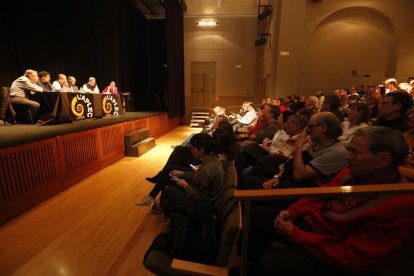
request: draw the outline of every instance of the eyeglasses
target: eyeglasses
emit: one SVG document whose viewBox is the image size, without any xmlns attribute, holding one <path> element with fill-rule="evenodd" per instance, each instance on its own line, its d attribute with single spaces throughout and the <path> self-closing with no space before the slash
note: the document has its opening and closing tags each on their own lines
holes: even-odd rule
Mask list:
<svg viewBox="0 0 414 276">
<path fill-rule="evenodd" d="M 381 104 L 386 105 L 392 105 L 393 104 L 392 101 L 382 101 Z"/>
<path fill-rule="evenodd" d="M 307 127 L 308 129 L 312 129 L 313 128 L 322 125 L 320 124 L 312 124 L 314 125 L 308 124 Z"/>
</svg>

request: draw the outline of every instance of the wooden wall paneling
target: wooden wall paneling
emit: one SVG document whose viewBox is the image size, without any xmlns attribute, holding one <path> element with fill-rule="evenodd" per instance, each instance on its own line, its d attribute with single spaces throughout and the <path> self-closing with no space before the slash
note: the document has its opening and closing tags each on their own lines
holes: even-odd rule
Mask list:
<svg viewBox="0 0 414 276">
<path fill-rule="evenodd" d="M 127 121 L 129 122 L 124 122 L 123 125 L 123 130 L 124 134 L 128 134 L 134 131 L 134 122 L 132 121 Z"/>
<path fill-rule="evenodd" d="M 149 131 L 149 135 L 152 137 L 158 136 L 157 135 L 159 131 L 159 116 L 155 116 L 155 117 L 146 118 L 148 119 Z"/>
<path fill-rule="evenodd" d="M 100 160 L 98 144 L 98 130 L 96 129 L 90 130 L 57 137 L 61 165 L 62 181 L 63 189 L 66 189 L 87 177 L 100 170 Z"/>
<path fill-rule="evenodd" d="M 148 118 L 144 118 L 144 119 L 135 120 L 134 123 L 134 131 L 144 128 L 148 128 L 153 127 L 148 124 Z"/>
<path fill-rule="evenodd" d="M 56 138 L 49 139 L 20 146 L 7 148 L 0 150 L 0 214 L 0 225 L 28 210 L 47 199 L 59 193 L 62 189 L 61 184 L 58 151 L 56 142 Z M 49 161 L 54 159 L 54 163 Z"/>
<path fill-rule="evenodd" d="M 123 134 L 123 128 L 121 124 L 111 126 L 98 129 L 102 151 L 101 168 L 103 168 L 112 163 L 124 157 L 125 155 L 125 150 Z"/>
</svg>

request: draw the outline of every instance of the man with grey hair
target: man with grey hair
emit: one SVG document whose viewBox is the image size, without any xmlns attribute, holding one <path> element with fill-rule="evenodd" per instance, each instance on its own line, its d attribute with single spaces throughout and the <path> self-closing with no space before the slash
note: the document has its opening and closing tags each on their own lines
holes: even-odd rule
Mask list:
<svg viewBox="0 0 414 276">
<path fill-rule="evenodd" d="M 296 139 L 296 149 L 293 159 L 286 164 L 283 174 L 277 178 L 273 178 L 263 183 L 264 187 L 270 188 L 280 187 L 278 188 L 317 186 L 330 182 L 335 175 L 343 169 L 346 165 L 344 157 L 346 150 L 345 146 L 337 139 L 342 133 L 341 124 L 337 117 L 330 112 L 322 112 L 312 116 L 307 127 Z M 310 145 L 303 151 L 302 150 L 309 137 L 311 141 Z"/>
<path fill-rule="evenodd" d="M 297 114 L 301 115 L 309 119 L 315 114 L 317 113 L 319 109 L 318 104 L 318 98 L 315 96 L 308 96 L 310 97 L 306 98 L 304 108 L 298 110 Z"/>
<path fill-rule="evenodd" d="M 253 210 L 250 253 L 254 258 L 255 275 L 296 274 L 311 273 L 348 275 L 353 274 L 375 275 L 379 272 L 389 271 L 383 275 L 393 274 L 386 268 L 410 255 L 414 244 L 414 195 L 410 194 L 386 195 L 350 196 L 338 198 L 303 199 L 283 210 L 274 210 L 273 215 Z M 336 176 L 328 186 L 339 186 L 377 184 L 404 183 L 410 182 L 401 175 L 398 169 L 408 152 L 408 147 L 401 133 L 390 128 L 374 127 L 356 130 L 345 157 L 349 166 Z M 276 238 L 278 232 L 293 243 L 289 250 L 265 248 L 272 238 Z"/>
<path fill-rule="evenodd" d="M 29 111 L 28 118 L 32 123 L 35 122 L 40 105 L 38 102 L 33 101 L 29 99 L 29 94 L 33 94 L 36 92 L 43 92 L 43 88 L 42 88 L 35 83 L 39 80 L 38 76 L 37 71 L 30 69 L 25 71 L 24 75 L 15 80 L 12 84 L 10 88 L 10 95 L 11 101 L 13 105 L 21 106 Z M 23 115 L 26 117 L 26 114 Z"/>
</svg>

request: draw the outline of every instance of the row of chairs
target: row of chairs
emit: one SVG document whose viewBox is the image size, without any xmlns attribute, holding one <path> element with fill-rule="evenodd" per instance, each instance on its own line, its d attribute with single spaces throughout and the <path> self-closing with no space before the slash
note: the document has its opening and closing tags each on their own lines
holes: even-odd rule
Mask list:
<svg viewBox="0 0 414 276">
<path fill-rule="evenodd" d="M 414 183 L 388 184 L 334 187 L 300 188 L 265 190 L 237 190 L 235 187 L 237 180 L 237 174 L 234 166 L 230 166 L 226 171 L 226 183 L 228 190 L 228 199 L 232 198 L 238 201 L 231 214 L 223 223 L 222 234 L 220 245 L 220 250 L 214 266 L 169 258 L 166 252 L 161 251 L 152 253 L 144 264 L 147 269 L 159 275 L 228 275 L 231 267 L 237 262 L 236 249 L 239 242 L 239 236 L 242 231 L 241 256 L 239 262 L 241 265 L 241 275 L 245 275 L 247 259 L 247 238 L 249 233 L 250 213 L 250 202 L 253 201 L 287 199 L 298 199 L 306 197 L 327 198 L 346 196 L 360 195 L 401 194 L 414 193 Z M 414 267 L 411 265 L 414 261 L 414 251 L 411 255 L 403 258 L 396 264 L 375 274 L 379 276 L 398 275 L 414 275 Z M 165 233 L 168 229 L 169 222 L 167 221 L 165 227 L 161 230 Z M 241 206 L 243 202 L 243 213 Z"/>
</svg>

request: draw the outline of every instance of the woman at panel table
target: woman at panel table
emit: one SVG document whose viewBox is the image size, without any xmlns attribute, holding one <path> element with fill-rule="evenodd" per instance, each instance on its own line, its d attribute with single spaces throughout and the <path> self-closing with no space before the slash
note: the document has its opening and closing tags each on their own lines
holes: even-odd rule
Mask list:
<svg viewBox="0 0 414 276">
<path fill-rule="evenodd" d="M 114 81 L 111 81 L 109 86 L 105 87 L 105 89 L 101 92 L 104 94 L 118 94 L 118 90 Z"/>
<path fill-rule="evenodd" d="M 94 77 L 90 77 L 87 83 L 83 85 L 82 90 L 81 92 L 88 93 L 98 93 L 100 92 L 98 87 L 96 83 L 96 79 Z"/>
</svg>

